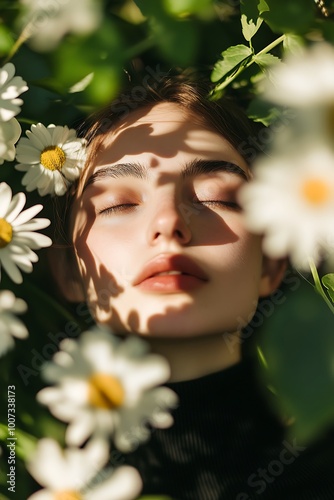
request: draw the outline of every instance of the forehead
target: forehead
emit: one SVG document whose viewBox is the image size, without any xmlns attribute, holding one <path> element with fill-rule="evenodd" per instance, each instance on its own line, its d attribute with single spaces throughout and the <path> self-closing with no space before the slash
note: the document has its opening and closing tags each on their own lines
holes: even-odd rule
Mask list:
<svg viewBox="0 0 334 500">
<path fill-rule="evenodd" d="M 166 167 L 170 170 L 177 170 L 179 166 L 195 157 L 212 160 L 222 159 L 239 165 L 248 172 L 248 167 L 245 161 L 232 145 L 220 133 L 209 126 L 203 117 L 189 111 L 175 103 L 163 102 L 131 112 L 127 119 L 122 121 L 112 130 L 104 136 L 103 140 L 98 142 L 98 148 L 93 142 L 91 147 L 97 149 L 93 161 L 88 165 L 84 175 L 84 181 L 101 167 L 129 161 L 139 161 L 149 167 Z"/>
</svg>

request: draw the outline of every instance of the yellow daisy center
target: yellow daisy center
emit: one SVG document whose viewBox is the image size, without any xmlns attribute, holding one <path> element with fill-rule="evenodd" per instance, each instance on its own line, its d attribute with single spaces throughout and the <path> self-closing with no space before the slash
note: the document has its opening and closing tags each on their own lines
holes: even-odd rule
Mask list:
<svg viewBox="0 0 334 500">
<path fill-rule="evenodd" d="M 309 203 L 315 205 L 319 205 L 325 203 L 328 199 L 330 195 L 330 190 L 328 185 L 323 179 L 315 178 L 309 178 L 303 183 L 302 188 L 302 194 L 305 200 Z"/>
<path fill-rule="evenodd" d="M 62 492 L 57 492 L 54 497 L 54 500 L 82 500 L 82 498 L 83 498 L 81 494 L 75 491 L 60 491 Z"/>
<path fill-rule="evenodd" d="M 0 248 L 4 248 L 5 247 L 11 242 L 13 235 L 13 229 L 10 223 L 9 223 L 5 220 L 6 219 L 0 218 Z"/>
<path fill-rule="evenodd" d="M 66 160 L 66 156 L 63 150 L 58 146 L 48 146 L 41 152 L 40 157 L 40 162 L 43 166 L 45 168 L 52 171 L 57 170 L 61 170 Z"/>
<path fill-rule="evenodd" d="M 89 403 L 93 406 L 106 409 L 113 409 L 122 406 L 125 396 L 125 392 L 123 386 L 117 378 L 107 374 L 100 373 L 96 373 L 89 378 Z"/>
</svg>

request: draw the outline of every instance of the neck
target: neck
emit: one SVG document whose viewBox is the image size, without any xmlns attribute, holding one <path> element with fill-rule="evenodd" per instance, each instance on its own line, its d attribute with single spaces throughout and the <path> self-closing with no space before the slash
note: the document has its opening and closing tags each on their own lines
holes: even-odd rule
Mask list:
<svg viewBox="0 0 334 500">
<path fill-rule="evenodd" d="M 214 335 L 209 335 L 205 337 L 164 339 L 150 338 L 148 339 L 153 352 L 160 354 L 166 358 L 170 365 L 171 373 L 170 382 L 174 382 L 194 379 L 206 375 L 222 370 L 239 362 L 241 358 L 240 342 L 236 341 L 232 349 L 230 345 L 226 343 L 221 333 Z"/>
</svg>

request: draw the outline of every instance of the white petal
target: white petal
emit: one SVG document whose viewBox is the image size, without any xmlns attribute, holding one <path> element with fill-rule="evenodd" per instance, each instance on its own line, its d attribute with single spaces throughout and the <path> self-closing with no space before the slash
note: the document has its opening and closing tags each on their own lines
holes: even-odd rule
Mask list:
<svg viewBox="0 0 334 500">
<path fill-rule="evenodd" d="M 16 218 L 23 208 L 25 204 L 26 200 L 26 197 L 24 193 L 20 192 L 15 195 L 12 200 L 8 208 L 6 219 L 9 223 L 12 223 L 15 218 Z"/>
<path fill-rule="evenodd" d="M 28 331 L 24 324 L 17 318 L 13 315 L 8 313 L 3 313 L 2 317 L 5 317 L 7 321 L 10 326 L 10 334 L 17 338 L 26 338 L 28 335 Z"/>
<path fill-rule="evenodd" d="M 83 444 L 92 434 L 94 430 L 94 423 L 93 412 L 89 411 L 82 412 L 78 418 L 70 423 L 66 431 L 65 437 L 67 445 L 78 446 Z"/>
<path fill-rule="evenodd" d="M 4 253 L 5 252 L 0 252 L 0 260 L 2 264 L 2 266 L 10 278 L 13 282 L 18 284 L 22 283 L 23 279 L 21 274 L 19 270 L 16 265 L 12 262 L 9 255 Z"/>
<path fill-rule="evenodd" d="M 27 469 L 40 485 L 51 488 L 52 489 L 61 490 L 64 479 L 63 476 L 63 465 L 64 459 L 61 448 L 57 442 L 49 438 L 44 438 L 39 441 L 35 454 L 27 463 Z"/>
<path fill-rule="evenodd" d="M 134 391 L 142 391 L 158 385 L 167 381 L 170 376 L 170 368 L 167 361 L 162 356 L 151 354 L 141 360 L 133 364 L 133 368 L 129 372 L 125 374 L 126 385 Z"/>
<path fill-rule="evenodd" d="M 93 490 L 89 491 L 85 494 L 85 500 L 134 500 L 139 495 L 142 488 L 142 480 L 137 470 L 128 466 L 123 466 L 116 469 L 113 473 L 110 478 L 106 479 L 102 484 L 96 486 Z"/>
<path fill-rule="evenodd" d="M 5 218 L 6 213 L 7 215 L 9 205 L 10 205 L 12 197 L 12 191 L 10 187 L 7 183 L 3 182 L 1 183 L 0 184 L 0 216 L 1 218 Z"/>
<path fill-rule="evenodd" d="M 17 244 L 26 245 L 32 249 L 36 250 L 42 248 L 50 246 L 52 244 L 52 240 L 48 236 L 38 233 L 34 233 L 30 232 L 19 232 L 15 237 L 15 241 Z"/>
<path fill-rule="evenodd" d="M 33 495 L 29 496 L 27 500 L 54 500 L 54 492 L 52 492 L 48 489 L 45 489 L 35 492 Z"/>
<path fill-rule="evenodd" d="M 20 215 L 13 222 L 13 227 L 16 227 L 30 220 L 31 219 L 43 209 L 43 205 L 39 204 L 32 206 L 29 208 L 20 213 Z"/>
</svg>

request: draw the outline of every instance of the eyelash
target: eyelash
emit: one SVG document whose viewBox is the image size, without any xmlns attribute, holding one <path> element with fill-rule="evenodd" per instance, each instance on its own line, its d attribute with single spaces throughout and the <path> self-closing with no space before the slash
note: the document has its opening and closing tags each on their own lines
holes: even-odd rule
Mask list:
<svg viewBox="0 0 334 500">
<path fill-rule="evenodd" d="M 99 210 L 98 215 L 108 215 L 112 213 L 114 213 L 128 211 L 133 208 L 139 205 L 136 204 L 132 204 L 124 203 L 126 204 L 121 204 L 112 206 Z"/>
<path fill-rule="evenodd" d="M 205 206 L 207 205 L 220 208 L 222 207 L 228 209 L 238 211 L 241 209 L 240 205 L 238 204 L 239 203 L 220 200 L 205 200 L 203 201 L 197 200 L 194 202 L 196 206 L 197 205 Z"/>
<path fill-rule="evenodd" d="M 239 204 L 235 202 L 231 202 L 220 200 L 206 200 L 202 201 L 198 200 L 195 200 L 194 203 L 196 205 L 206 206 L 207 205 L 214 207 L 219 207 L 217 208 L 223 207 L 232 210 L 236 210 L 236 211 L 240 210 Z M 112 206 L 99 210 L 98 215 L 108 215 L 114 213 L 123 212 L 127 212 L 132 210 L 139 205 L 137 204 L 124 203 L 126 204 L 121 204 Z"/>
</svg>

